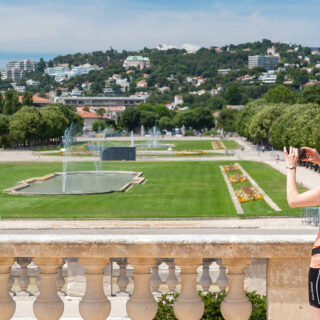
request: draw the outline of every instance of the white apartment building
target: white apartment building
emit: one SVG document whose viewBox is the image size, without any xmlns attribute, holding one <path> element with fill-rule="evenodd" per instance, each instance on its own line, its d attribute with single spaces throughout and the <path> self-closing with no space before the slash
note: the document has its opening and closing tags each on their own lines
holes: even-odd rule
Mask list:
<svg viewBox="0 0 320 320">
<path fill-rule="evenodd" d="M 39 86 L 40 85 L 40 81 L 30 79 L 26 81 L 26 85 L 31 86 Z"/>
<path fill-rule="evenodd" d="M 174 100 L 174 104 L 175 106 L 182 105 L 183 103 L 183 97 L 179 95 L 175 95 Z"/>
<path fill-rule="evenodd" d="M 248 59 L 248 63 L 249 69 L 251 69 L 258 66 L 264 67 L 267 70 L 274 70 L 279 62 L 280 62 L 280 57 L 278 56 L 261 56 L 257 55 L 255 56 L 249 56 Z"/>
<path fill-rule="evenodd" d="M 277 78 L 277 73 L 276 75 L 275 71 L 271 70 L 266 73 L 262 73 L 261 77 L 260 75 L 258 79 L 258 80 L 262 81 L 264 83 L 268 84 L 272 84 L 276 82 Z"/>
<path fill-rule="evenodd" d="M 70 68 L 65 66 L 59 66 L 47 68 L 43 71 L 47 74 L 55 78 L 55 81 L 60 82 L 67 79 L 80 75 L 87 74 L 91 71 L 96 70 L 96 67 L 92 66 L 88 64 L 84 64 L 86 65 L 82 65 L 75 67 Z"/>
<path fill-rule="evenodd" d="M 36 71 L 37 63 L 33 61 L 28 59 L 25 59 L 21 61 L 18 60 L 14 60 L 7 63 L 7 69 L 17 69 L 24 70 L 27 72 L 29 72 Z"/>
<path fill-rule="evenodd" d="M 123 66 L 125 69 L 129 69 L 131 67 L 139 68 L 141 70 L 145 68 L 150 68 L 151 62 L 150 64 L 150 60 L 148 57 L 136 56 L 128 56 L 125 60 L 123 64 Z"/>
</svg>

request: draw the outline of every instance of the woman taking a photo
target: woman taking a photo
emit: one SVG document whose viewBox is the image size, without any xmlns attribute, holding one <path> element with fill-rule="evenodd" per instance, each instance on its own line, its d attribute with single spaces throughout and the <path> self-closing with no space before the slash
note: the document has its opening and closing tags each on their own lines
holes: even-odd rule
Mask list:
<svg viewBox="0 0 320 320">
<path fill-rule="evenodd" d="M 296 184 L 296 172 L 299 156 L 299 150 L 290 146 L 289 155 L 285 147 L 284 152 L 287 169 L 287 200 L 290 207 L 299 207 L 316 206 L 320 205 L 320 187 L 300 194 L 298 192 Z M 310 265 L 308 281 L 309 299 L 310 304 L 312 307 L 313 320 L 320 320 L 320 227 L 317 237 L 312 250 L 311 265 Z M 318 153 L 315 149 L 303 147 L 302 149 L 304 153 L 304 157 L 301 161 L 309 161 L 314 163 L 320 165 L 320 157 Z"/>
</svg>

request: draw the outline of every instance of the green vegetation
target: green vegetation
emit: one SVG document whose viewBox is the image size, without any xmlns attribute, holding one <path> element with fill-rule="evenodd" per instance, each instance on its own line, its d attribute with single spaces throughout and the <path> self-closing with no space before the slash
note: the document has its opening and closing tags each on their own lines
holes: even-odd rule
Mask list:
<svg viewBox="0 0 320 320">
<path fill-rule="evenodd" d="M 209 292 L 206 294 L 199 292 L 201 298 L 205 305 L 205 310 L 201 320 L 223 320 L 220 307 L 222 302 L 226 295 L 225 290 L 220 292 Z M 157 314 L 153 320 L 177 320 L 174 314 L 173 309 L 173 305 L 179 294 L 172 293 L 168 293 L 162 295 L 158 301 L 158 310 Z M 252 312 L 249 320 L 266 320 L 266 296 L 261 296 L 255 291 L 251 292 L 246 292 L 246 295 L 250 301 L 252 305 Z"/>
<path fill-rule="evenodd" d="M 83 119 L 69 108 L 61 104 L 52 104 L 40 109 L 32 106 L 32 96 L 29 92 L 25 92 L 22 99 L 23 105 L 19 104 L 17 94 L 13 91 L 8 90 L 5 94 L 5 98 L 3 102 L 1 93 L 0 106 L 0 146 L 8 147 L 9 146 L 24 146 L 47 145 L 51 143 L 56 144 L 60 142 L 65 130 L 72 123 L 76 125 L 78 129 L 82 129 L 83 123 Z"/>
<path fill-rule="evenodd" d="M 143 185 L 136 186 L 127 192 L 101 195 L 65 196 L 20 196 L 1 193 L 0 197 L 1 205 L 0 214 L 4 219 L 9 218 L 166 218 L 189 217 L 218 217 L 237 216 L 234 206 L 218 165 L 232 163 L 224 161 L 214 162 L 192 162 L 139 162 L 135 163 L 125 162 L 104 162 L 102 170 L 129 170 L 143 172 L 148 181 Z M 263 163 L 239 162 L 259 185 L 278 205 L 283 211 L 279 213 L 274 212 L 271 208 L 260 207 L 261 201 L 253 202 L 252 206 L 245 207 L 245 216 L 266 216 L 283 215 L 296 216 L 300 214 L 300 209 L 293 209 L 289 208 L 286 201 L 285 182 L 286 177 Z M 43 176 L 49 173 L 61 171 L 61 163 L 1 163 L 0 168 L 1 179 L 0 184 L 1 190 L 14 186 L 19 181 L 29 178 Z M 70 170 L 95 170 L 93 163 L 83 162 L 74 162 L 69 165 Z"/>
</svg>

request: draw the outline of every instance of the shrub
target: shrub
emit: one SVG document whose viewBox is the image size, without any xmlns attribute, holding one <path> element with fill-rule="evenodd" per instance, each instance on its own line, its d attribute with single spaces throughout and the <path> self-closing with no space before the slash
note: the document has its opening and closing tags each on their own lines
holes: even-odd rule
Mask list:
<svg viewBox="0 0 320 320">
<path fill-rule="evenodd" d="M 206 295 L 201 292 L 199 292 L 201 298 L 205 305 L 205 310 L 201 320 L 224 320 L 221 313 L 220 307 L 222 302 L 226 295 L 226 293 L 224 290 L 220 292 L 208 292 Z M 153 320 L 176 320 L 178 319 L 174 316 L 173 307 L 174 302 L 179 295 L 175 293 L 169 293 L 167 294 L 163 294 L 158 301 L 158 312 Z M 252 304 L 252 313 L 249 320 L 266 320 L 266 296 L 261 296 L 254 291 L 252 292 L 246 292 L 246 294 Z"/>
<path fill-rule="evenodd" d="M 195 135 L 193 131 L 191 130 L 186 130 L 184 136 L 194 136 Z"/>
</svg>

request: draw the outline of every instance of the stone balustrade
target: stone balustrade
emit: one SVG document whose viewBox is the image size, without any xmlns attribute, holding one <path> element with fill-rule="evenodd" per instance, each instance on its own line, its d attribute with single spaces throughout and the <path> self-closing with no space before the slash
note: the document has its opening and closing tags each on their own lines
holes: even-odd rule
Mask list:
<svg viewBox="0 0 320 320">
<path fill-rule="evenodd" d="M 181 287 L 179 296 L 174 304 L 174 313 L 178 320 L 200 320 L 204 311 L 204 305 L 197 292 L 197 277 L 206 293 L 212 283 L 209 272 L 210 263 L 215 262 L 220 268 L 219 275 L 215 281 L 221 290 L 227 287 L 227 295 L 221 305 L 221 310 L 225 320 L 248 320 L 251 313 L 252 307 L 245 294 L 244 287 L 245 269 L 256 259 L 266 259 L 267 263 L 266 273 L 267 289 L 267 319 L 282 320 L 284 313 L 289 320 L 311 319 L 308 303 L 307 290 L 307 276 L 310 258 L 310 253 L 314 236 L 289 235 L 285 236 L 241 236 L 198 235 L 197 237 L 189 235 L 138 235 L 51 235 L 0 235 L 0 320 L 10 319 L 14 316 L 16 305 L 11 289 L 13 282 L 10 269 L 15 262 L 20 265 L 20 276 L 18 282 L 22 291 L 27 293 L 30 282 L 27 273 L 27 267 L 32 261 L 40 270 L 39 278 L 36 282 L 40 289 L 33 304 L 34 316 L 40 320 L 51 320 L 60 319 L 64 311 L 64 304 L 59 294 L 64 286 L 62 267 L 66 261 L 78 261 L 85 271 L 86 288 L 79 304 L 79 313 L 84 320 L 100 320 L 109 318 L 111 304 L 103 288 L 104 270 L 111 260 L 117 263 L 119 270 L 117 283 L 121 293 L 126 293 L 128 284 L 127 265 L 133 267 L 134 287 L 126 306 L 128 316 L 133 320 L 153 320 L 158 308 L 155 296 L 163 282 L 159 275 L 159 266 L 165 262 L 168 267 L 168 275 L 165 281 L 169 292 L 174 292 L 178 284 L 176 265 L 180 268 Z M 198 277 L 197 269 L 202 265 L 202 276 Z"/>
</svg>

